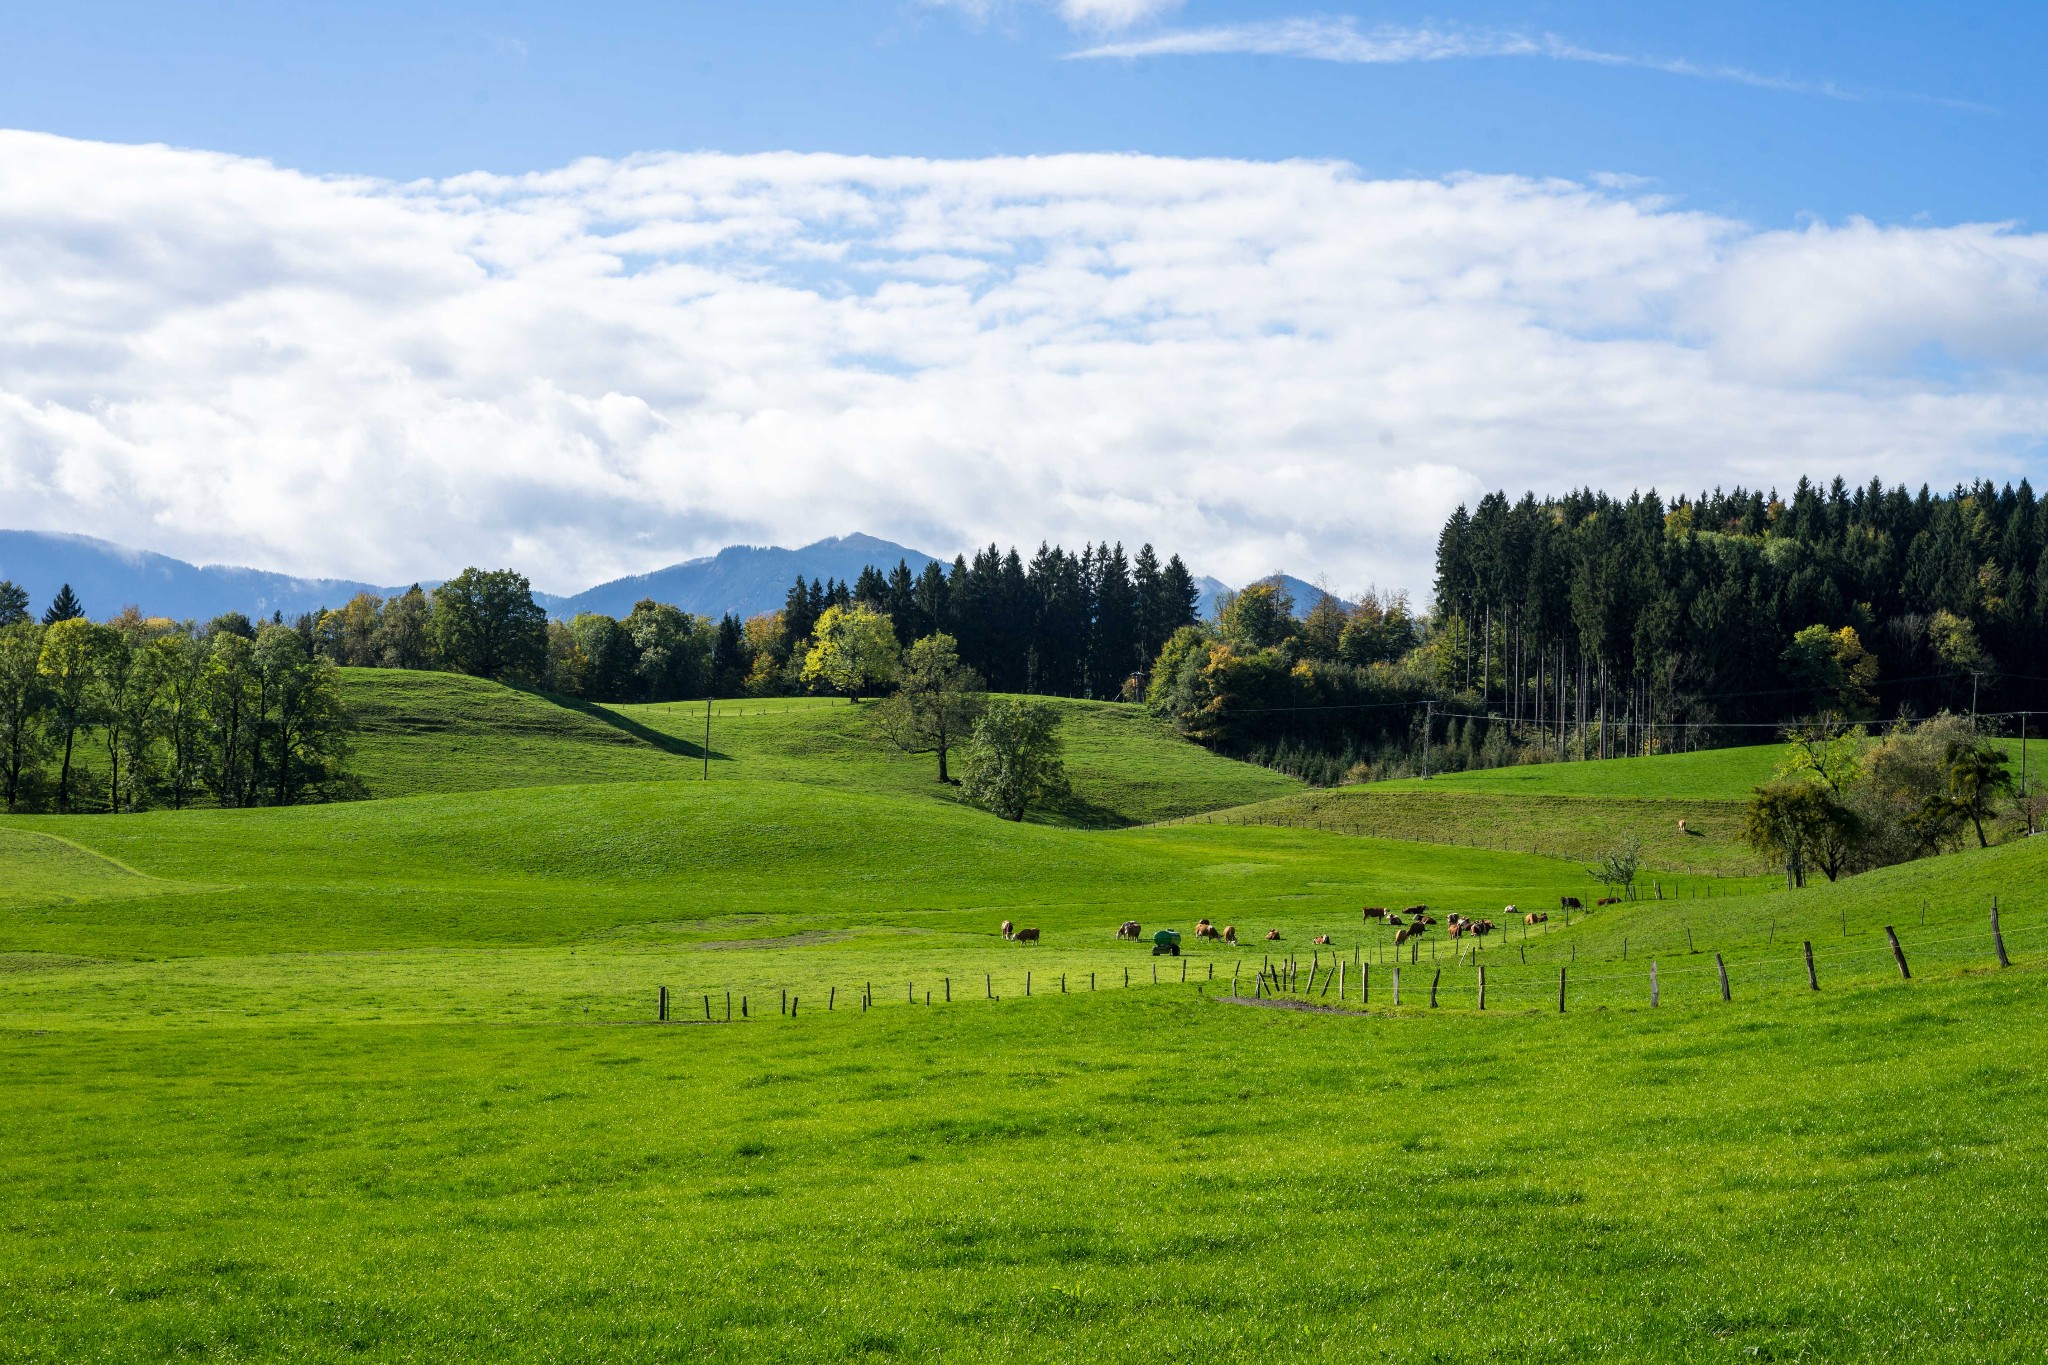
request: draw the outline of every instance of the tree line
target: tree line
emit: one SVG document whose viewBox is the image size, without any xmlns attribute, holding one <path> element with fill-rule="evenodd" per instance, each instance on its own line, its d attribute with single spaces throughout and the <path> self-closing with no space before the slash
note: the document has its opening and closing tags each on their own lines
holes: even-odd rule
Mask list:
<svg viewBox="0 0 2048 1365">
<path fill-rule="evenodd" d="M 428 593 L 417 586 L 387 600 L 367 593 L 296 623 L 314 653 L 341 666 L 449 669 L 599 702 L 654 702 L 715 697 L 802 695 L 839 689 L 832 676 L 808 665 L 826 614 L 862 610 L 883 619 L 899 650 L 938 633 L 951 637 L 961 662 L 997 691 L 1108 698 L 1138 696 L 1145 667 L 1175 630 L 1196 620 L 1200 590 L 1177 554 L 1162 563 L 1149 544 L 1128 558 L 1121 545 L 1088 545 L 1078 554 L 1043 544 L 1030 561 L 994 546 L 913 572 L 903 560 L 887 573 L 870 565 L 851 583 L 796 579 L 779 610 L 743 619 L 731 612 L 716 620 L 644 599 L 624 619 L 593 612 L 554 622 L 533 599 L 528 579 L 514 571 L 471 568 Z"/>
<path fill-rule="evenodd" d="M 200 625 L 146 617 L 132 607 L 107 623 L 90 621 L 68 584 L 39 619 L 30 618 L 26 593 L 12 582 L 0 582 L 0 791 L 8 809 L 135 811 L 154 805 L 181 807 L 205 800 L 223 806 L 280 805 L 356 794 L 357 787 L 344 768 L 351 722 L 332 664 L 314 654 L 300 632 L 279 622 L 256 624 L 237 613 Z"/>
<path fill-rule="evenodd" d="M 1797 719 L 1829 713 L 1851 723 L 1908 719 L 1947 712 L 2012 716 L 2048 702 L 2048 524 L 2030 486 L 1964 485 L 1943 496 L 1874 482 L 1852 491 L 1839 479 L 1826 489 L 1802 479 L 1789 497 L 1738 488 L 1664 502 L 1655 491 L 1619 498 L 1589 489 L 1550 499 L 1494 493 L 1453 513 L 1438 536 L 1432 611 L 1419 617 L 1402 596 L 1371 593 L 1351 607 L 1326 594 L 1297 605 L 1275 579 L 1230 598 L 1216 619 L 1173 636 L 1151 669 L 1149 700 L 1197 741 L 1323 782 L 1530 761 L 1619 756 L 1767 741 Z"/>
</svg>

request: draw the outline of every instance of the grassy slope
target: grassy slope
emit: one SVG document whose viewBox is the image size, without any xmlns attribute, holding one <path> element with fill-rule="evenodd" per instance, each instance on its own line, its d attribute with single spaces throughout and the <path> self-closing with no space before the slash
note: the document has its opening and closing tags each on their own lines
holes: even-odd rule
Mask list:
<svg viewBox="0 0 2048 1365">
<path fill-rule="evenodd" d="M 1077 799 L 1059 812 L 1033 818 L 1063 823 L 1113 827 L 1245 803 L 1303 790 L 1303 784 L 1280 773 L 1217 756 L 1177 736 L 1170 727 L 1136 706 L 1047 698 L 1063 715 L 1061 736 Z M 711 781 L 772 779 L 958 802 L 958 789 L 937 784 L 935 757 L 902 753 L 881 731 L 874 705 L 822 699 L 716 703 L 713 708 Z M 704 715 L 702 703 L 611 707 L 622 717 L 691 745 L 702 744 Z"/>
<path fill-rule="evenodd" d="M 1989 983 L 1942 983 L 1660 1014 L 1433 1016 L 1378 1022 L 1291 1015 L 1143 992 L 964 1009 L 815 1014 L 730 1028 L 275 1027 L 185 1034 L 76 1032 L 12 1039 L 0 1066 L 0 1104 L 15 1122 L 0 1155 L 0 1337 L 16 1361 L 220 1358 L 747 1360 L 1853 1360 L 2037 1360 L 2048 1318 L 2030 1257 L 2044 1230 L 2043 1056 L 2012 1041 L 2048 1030 L 2048 975 L 2023 970 Z"/>
<path fill-rule="evenodd" d="M 1405 779 L 1372 785 L 1375 791 L 1445 790 L 1542 795 L 1744 800 L 1754 786 L 1769 779 L 1776 764 L 1784 757 L 1786 746 L 1775 744 L 1686 753 L 1580 762 L 1539 764 L 1445 774 L 1428 779 Z"/>
<path fill-rule="evenodd" d="M 1477 965 L 1435 935 L 1409 959 L 1403 1008 L 1390 1009 L 1390 944 L 1356 920 L 1359 901 L 1490 911 L 1586 888 L 1576 862 L 1281 828 L 1184 826 L 1105 832 L 1007 824 L 884 780 L 889 761 L 796 739 L 778 780 L 636 783 L 480 792 L 320 808 L 0 820 L 0 1072 L 0 1110 L 16 1120 L 0 1150 L 0 1339 L 18 1359 L 276 1356 L 836 1359 L 941 1354 L 967 1359 L 1450 1358 L 2031 1359 L 2048 1321 L 2025 1276 L 2048 1159 L 2024 1139 L 2048 1109 L 2048 1060 L 2014 1043 L 2048 1021 L 2048 839 L 1886 871 L 1831 889 L 1618 906 L 1487 941 L 1489 1013 L 1475 1013 Z M 1212 998 L 1268 945 L 1192 951 L 1187 986 L 1109 931 L 1123 917 L 1185 925 L 1197 915 L 1286 932 L 1285 951 L 1324 931 L 1375 983 L 1370 1018 L 1309 1016 L 1225 1005 Z M 728 989 L 750 995 L 757 1023 L 729 1028 L 586 1027 L 646 1021 L 656 984 L 674 987 L 681 1018 Z M 1982 912 L 1997 894 L 2018 970 L 1996 973 Z M 1900 986 L 1880 932 L 1899 927 L 1918 979 Z M 1794 938 L 1814 939 L 1825 990 L 1807 992 Z M 1003 916 L 1046 928 L 1035 948 L 994 937 Z M 1646 955 L 1661 957 L 1663 1007 L 1647 1008 Z M 1719 1004 L 1712 952 L 1730 963 L 1735 1003 Z M 787 988 L 804 1000 L 796 1021 L 767 1008 Z M 953 1009 L 904 1003 L 950 983 Z M 1927 1274 L 1927 1228 L 1940 1228 L 1940 1275 Z M 1555 1014 L 1557 971 L 1569 972 L 1572 1012 Z M 746 772 L 748 747 L 735 727 L 725 761 Z"/>
<path fill-rule="evenodd" d="M 1649 868 L 1692 875 L 1742 876 L 1761 872 L 1757 858 L 1738 838 L 1744 803 L 1698 798 L 1591 797 L 1442 789 L 1386 791 L 1378 784 L 1313 792 L 1233 810 L 1189 817 L 1193 821 L 1281 824 L 1374 837 L 1541 853 L 1570 860 L 1593 861 L 1631 834 L 1639 838 Z M 1679 832 L 1677 820 L 1686 820 L 1686 833 Z M 1588 894 L 1599 889 L 1588 879 Z"/>
<path fill-rule="evenodd" d="M 550 699 L 459 674 L 375 669 L 347 669 L 342 672 L 345 694 L 360 723 L 351 765 L 373 797 L 593 782 L 664 780 L 694 775 L 681 745 L 673 752 L 602 718 L 597 708 L 571 709 Z"/>
<path fill-rule="evenodd" d="M 373 797 L 593 782 L 692 780 L 702 777 L 703 704 L 615 706 L 569 703 L 453 674 L 360 669 L 343 671 L 347 694 L 361 721 L 352 764 Z M 1187 742 L 1140 708 L 1053 698 L 1065 717 L 1063 733 L 1076 800 L 1040 821 L 1114 827 L 1258 800 L 1302 790 L 1300 782 L 1262 768 L 1221 758 Z M 712 781 L 789 781 L 958 802 L 958 790 L 935 783 L 935 759 L 905 754 L 880 733 L 873 706 L 821 700 L 715 703 L 710 774 Z"/>
</svg>

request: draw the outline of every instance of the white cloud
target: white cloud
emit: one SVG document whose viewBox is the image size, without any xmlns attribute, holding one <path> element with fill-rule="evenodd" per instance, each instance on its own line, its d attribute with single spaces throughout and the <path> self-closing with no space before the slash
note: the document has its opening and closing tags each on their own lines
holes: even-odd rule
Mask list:
<svg viewBox="0 0 2048 1365">
<path fill-rule="evenodd" d="M 1105 155 L 943 162 L 793 155 L 663 155 L 413 184 L 318 178 L 231 156 L 0 133 L 0 524 L 88 532 L 189 557 L 402 582 L 478 563 L 519 565 L 558 591 L 743 540 L 791 543 L 859 528 L 944 552 L 992 540 L 1150 540 L 1227 579 L 1271 570 L 1425 589 L 1438 519 L 1484 488 L 1789 483 L 1801 473 L 1941 481 L 2038 470 L 2048 413 L 2048 238 L 1995 226 L 1881 228 L 1859 222 L 1771 233 L 1616 190 L 1509 177 L 1373 182 L 1336 163 L 1196 161 Z"/>
<path fill-rule="evenodd" d="M 1303 17 L 1166 32 L 1143 38 L 1104 43 L 1070 54 L 1074 59 L 1137 58 L 1165 56 L 1236 54 L 1278 56 L 1354 64 L 1398 64 L 1466 59 L 1523 57 L 1636 68 L 1799 93 L 1854 99 L 1857 95 L 1833 84 L 1766 75 L 1733 66 L 1617 53 L 1585 47 L 1555 35 L 1484 29 L 1383 26 L 1362 29 L 1354 18 Z"/>
</svg>

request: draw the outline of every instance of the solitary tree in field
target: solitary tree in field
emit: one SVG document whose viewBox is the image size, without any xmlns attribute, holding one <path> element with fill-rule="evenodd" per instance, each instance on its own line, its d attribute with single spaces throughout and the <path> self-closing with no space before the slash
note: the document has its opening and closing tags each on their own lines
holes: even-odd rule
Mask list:
<svg viewBox="0 0 2048 1365">
<path fill-rule="evenodd" d="M 533 600 L 528 579 L 512 570 L 487 571 L 472 567 L 433 590 L 433 632 L 442 658 L 458 671 L 490 679 L 526 679 L 536 674 L 544 661 L 546 648 L 545 613 Z"/>
<path fill-rule="evenodd" d="M 969 801 L 1007 819 L 1020 822 L 1029 807 L 1059 800 L 1070 792 L 1057 733 L 1060 715 L 1049 703 L 1021 699 L 993 698 L 974 729 L 964 753 L 964 789 Z"/>
<path fill-rule="evenodd" d="M 834 606 L 826 608 L 812 629 L 813 644 L 805 659 L 802 676 L 807 683 L 824 682 L 857 703 L 862 694 L 876 691 L 895 675 L 900 650 L 889 618 L 865 606 Z"/>
<path fill-rule="evenodd" d="M 904 653 L 899 673 L 899 691 L 883 705 L 883 722 L 892 739 L 908 753 L 937 752 L 939 782 L 952 782 L 948 769 L 948 750 L 965 740 L 985 708 L 987 699 L 980 675 L 960 662 L 954 637 L 940 632 L 917 641 Z"/>
</svg>

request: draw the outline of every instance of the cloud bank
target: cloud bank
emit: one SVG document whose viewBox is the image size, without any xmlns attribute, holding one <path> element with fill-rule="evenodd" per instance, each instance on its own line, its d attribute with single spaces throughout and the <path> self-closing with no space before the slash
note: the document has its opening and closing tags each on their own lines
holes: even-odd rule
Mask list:
<svg viewBox="0 0 2048 1365">
<path fill-rule="evenodd" d="M 1995 225 L 1891 228 L 1860 222 L 1770 232 L 1615 189 L 1505 177 L 1377 182 L 1335 163 L 1194 161 L 1108 155 L 946 162 L 795 155 L 663 155 L 413 184 L 309 176 L 228 155 L 0 133 L 0 525 L 87 532 L 192 558 L 391 582 L 509 563 L 559 591 L 740 541 L 794 543 L 858 528 L 944 552 L 991 540 L 1151 540 L 1226 579 L 1286 569 L 1424 590 L 1439 518 L 1486 488 L 1790 483 L 1802 472 L 1931 481 L 2038 471 L 2048 420 L 2048 238 Z"/>
</svg>

